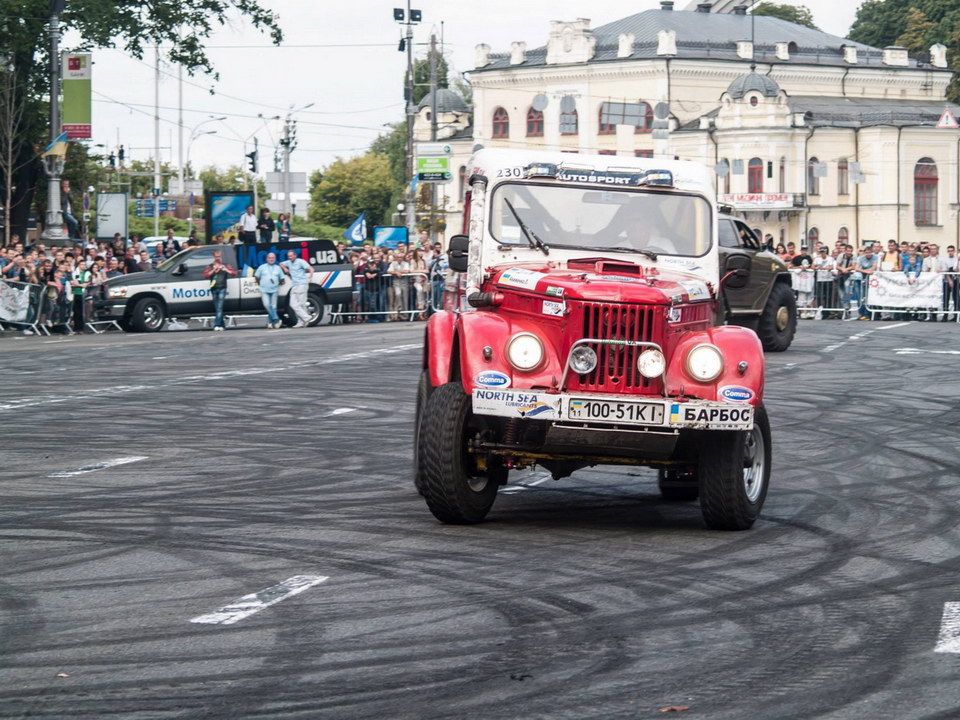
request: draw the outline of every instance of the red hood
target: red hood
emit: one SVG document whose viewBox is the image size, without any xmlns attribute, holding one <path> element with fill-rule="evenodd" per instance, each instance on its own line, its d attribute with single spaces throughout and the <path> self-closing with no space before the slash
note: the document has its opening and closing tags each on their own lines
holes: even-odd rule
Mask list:
<svg viewBox="0 0 960 720">
<path fill-rule="evenodd" d="M 650 304 L 669 304 L 713 299 L 712 288 L 696 276 L 669 270 L 660 270 L 614 259 L 597 257 L 572 261 L 565 263 L 534 262 L 500 266 L 490 269 L 492 282 L 501 290 L 525 290 L 551 296 L 609 302 L 628 302 Z"/>
</svg>

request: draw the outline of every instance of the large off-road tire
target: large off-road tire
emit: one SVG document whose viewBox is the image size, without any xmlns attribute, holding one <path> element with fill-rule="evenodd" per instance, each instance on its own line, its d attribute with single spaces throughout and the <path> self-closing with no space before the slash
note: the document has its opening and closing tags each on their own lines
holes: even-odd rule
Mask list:
<svg viewBox="0 0 960 720">
<path fill-rule="evenodd" d="M 164 304 L 158 299 L 149 297 L 138 300 L 134 306 L 130 318 L 130 323 L 136 332 L 156 332 L 162 329 L 166 321 Z"/>
<path fill-rule="evenodd" d="M 699 495 L 699 487 L 696 473 L 673 470 L 658 470 L 658 485 L 662 498 L 668 502 L 687 502 L 696 500 Z"/>
<path fill-rule="evenodd" d="M 768 489 L 771 467 L 772 452 L 769 423 L 765 410 L 762 405 L 756 408 L 754 429 L 748 432 L 738 431 L 705 431 L 700 445 L 698 472 L 701 512 L 708 527 L 720 530 L 746 530 L 753 526 L 760 512 Z"/>
<path fill-rule="evenodd" d="M 785 351 L 790 345 L 797 329 L 797 312 L 796 299 L 791 288 L 783 283 L 777 282 L 773 288 L 758 322 L 756 331 L 765 351 L 780 352 Z"/>
<path fill-rule="evenodd" d="M 423 369 L 420 375 L 417 388 L 413 443 L 413 474 L 415 487 L 420 495 L 424 495 L 423 475 L 422 462 L 420 457 L 419 448 L 422 421 L 426 406 L 433 389 L 429 380 L 429 370 Z"/>
<path fill-rule="evenodd" d="M 484 520 L 496 497 L 499 482 L 479 472 L 467 450 L 467 444 L 477 433 L 472 416 L 470 397 L 458 381 L 435 388 L 427 402 L 420 428 L 418 455 L 423 473 L 422 480 L 425 499 L 430 510 L 437 519 L 447 524 L 473 524 Z"/>
</svg>

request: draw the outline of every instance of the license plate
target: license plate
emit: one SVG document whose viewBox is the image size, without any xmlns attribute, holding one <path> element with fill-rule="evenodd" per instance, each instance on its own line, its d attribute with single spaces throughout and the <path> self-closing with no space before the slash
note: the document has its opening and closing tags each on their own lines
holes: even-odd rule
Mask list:
<svg viewBox="0 0 960 720">
<path fill-rule="evenodd" d="M 612 423 L 654 425 L 662 425 L 664 421 L 664 404 L 644 402 L 612 401 L 589 399 L 570 399 L 567 419 L 572 420 Z"/>
</svg>

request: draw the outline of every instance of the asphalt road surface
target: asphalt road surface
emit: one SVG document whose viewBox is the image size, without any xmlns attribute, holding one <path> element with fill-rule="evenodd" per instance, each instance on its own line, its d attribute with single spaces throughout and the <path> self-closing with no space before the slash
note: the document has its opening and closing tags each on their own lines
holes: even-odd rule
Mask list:
<svg viewBox="0 0 960 720">
<path fill-rule="evenodd" d="M 650 470 L 600 467 L 554 483 L 540 471 L 518 473 L 482 526 L 453 528 L 436 523 L 411 485 L 410 439 L 422 324 L 352 326 L 280 331 L 258 329 L 85 337 L 0 339 L 0 717 L 7 718 L 657 718 L 664 707 L 690 707 L 677 718 L 960 718 L 960 604 L 960 483 L 960 324 L 808 321 L 789 352 L 768 357 L 766 400 L 773 428 L 774 470 L 763 516 L 751 532 L 727 533 L 705 530 L 696 503 L 664 504 Z"/>
</svg>

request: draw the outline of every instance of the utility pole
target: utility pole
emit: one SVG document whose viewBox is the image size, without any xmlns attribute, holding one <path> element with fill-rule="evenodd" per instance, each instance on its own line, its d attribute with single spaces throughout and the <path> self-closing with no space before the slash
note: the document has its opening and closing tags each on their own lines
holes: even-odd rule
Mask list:
<svg viewBox="0 0 960 720">
<path fill-rule="evenodd" d="M 281 141 L 281 145 L 283 149 L 282 166 L 282 185 L 284 197 L 283 206 L 284 214 L 290 215 L 290 166 L 291 144 L 291 137 L 293 121 L 289 113 L 285 120 L 283 129 L 284 135 Z"/>
<path fill-rule="evenodd" d="M 178 192 L 180 195 L 184 194 L 184 157 L 183 150 L 184 146 L 183 133 L 184 129 L 183 116 L 183 80 L 182 75 L 183 69 L 181 64 L 178 67 L 178 179 L 179 187 Z"/>
<path fill-rule="evenodd" d="M 45 170 L 48 175 L 48 196 L 43 235 L 40 237 L 50 245 L 71 246 L 71 238 L 63 230 L 63 209 L 60 204 L 60 179 L 64 166 L 64 158 L 54 155 L 50 155 L 43 158 Z M 60 58 L 59 45 L 60 27 L 59 20 L 65 4 L 65 0 L 53 0 L 49 22 L 50 50 L 50 131 L 51 142 L 55 141 L 61 133 L 59 105 L 60 83 Z"/>
<path fill-rule="evenodd" d="M 152 191 L 154 202 L 154 235 L 159 236 L 159 217 L 160 199 L 159 195 L 162 181 L 161 177 L 160 154 L 160 118 L 159 114 L 160 56 L 159 43 L 155 47 L 155 97 L 154 120 L 154 181 Z"/>
<path fill-rule="evenodd" d="M 429 61 L 431 104 L 431 142 L 437 142 L 438 129 L 437 110 L 438 106 L 437 99 L 438 90 L 437 71 L 436 38 L 436 34 L 432 32 L 430 40 Z M 436 242 L 435 220 L 438 194 L 438 183 L 431 183 L 431 198 L 430 221 L 431 242 Z"/>
<path fill-rule="evenodd" d="M 395 21 L 406 26 L 406 32 L 400 43 L 399 50 L 406 50 L 407 58 L 407 69 L 404 93 L 406 109 L 407 171 L 407 188 L 405 189 L 408 235 L 411 241 L 416 235 L 416 193 L 411 187 L 414 176 L 414 142 L 413 133 L 416 110 L 413 100 L 414 87 L 413 54 L 413 25 L 422 21 L 421 11 L 411 7 L 411 0 L 407 0 L 406 12 L 401 8 L 395 8 L 393 12 Z"/>
</svg>

